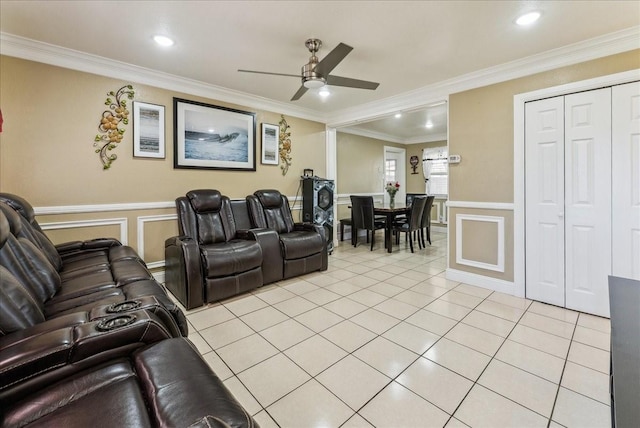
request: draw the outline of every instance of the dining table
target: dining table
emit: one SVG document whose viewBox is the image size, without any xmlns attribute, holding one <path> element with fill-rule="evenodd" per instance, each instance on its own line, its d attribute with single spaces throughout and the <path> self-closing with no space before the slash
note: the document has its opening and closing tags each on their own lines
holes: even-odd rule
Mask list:
<svg viewBox="0 0 640 428">
<path fill-rule="evenodd" d="M 395 220 L 398 215 L 408 214 L 410 210 L 410 206 L 403 203 L 396 203 L 392 208 L 388 202 L 386 203 L 374 203 L 374 215 L 379 216 L 385 216 L 385 247 L 388 253 L 392 253 L 392 245 L 393 227 Z M 354 224 L 353 215 L 351 215 L 352 226 Z M 352 244 L 355 237 L 352 231 Z M 347 208 L 352 209 L 351 204 Z"/>
<path fill-rule="evenodd" d="M 392 253 L 392 246 L 393 227 L 395 219 L 398 215 L 405 215 L 409 213 L 410 207 L 403 203 L 397 203 L 392 207 L 387 203 L 382 204 L 374 203 L 374 215 L 383 216 L 385 217 L 385 247 L 388 253 Z"/>
</svg>

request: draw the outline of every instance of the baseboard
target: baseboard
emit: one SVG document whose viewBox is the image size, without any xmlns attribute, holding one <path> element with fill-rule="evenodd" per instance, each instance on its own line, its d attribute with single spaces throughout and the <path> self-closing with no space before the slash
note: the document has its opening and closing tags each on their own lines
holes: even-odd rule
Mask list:
<svg viewBox="0 0 640 428">
<path fill-rule="evenodd" d="M 153 276 L 156 281 L 160 283 L 164 284 L 165 280 L 165 271 L 163 270 L 159 271 L 157 271 L 152 273 Z"/>
<path fill-rule="evenodd" d="M 514 282 L 507 281 L 485 276 L 467 272 L 448 268 L 445 273 L 447 279 L 496 291 L 516 296 L 517 297 L 524 297 L 524 290 L 516 286 Z"/>
</svg>

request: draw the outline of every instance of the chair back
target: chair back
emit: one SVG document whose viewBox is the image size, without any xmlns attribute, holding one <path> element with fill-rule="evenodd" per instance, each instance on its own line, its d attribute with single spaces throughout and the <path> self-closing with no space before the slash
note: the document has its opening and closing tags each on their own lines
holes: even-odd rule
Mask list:
<svg viewBox="0 0 640 428">
<path fill-rule="evenodd" d="M 420 196 L 427 196 L 426 194 L 422 193 L 407 193 L 406 196 L 406 206 L 409 207 L 410 207 L 414 198 Z"/>
<path fill-rule="evenodd" d="M 422 218 L 427 201 L 427 197 L 423 196 L 416 196 L 413 200 L 410 211 L 409 222 L 409 228 L 411 231 L 416 230 L 421 228 L 422 222 Z"/>
<path fill-rule="evenodd" d="M 351 201 L 353 221 L 352 227 L 355 229 L 361 229 L 374 230 L 374 204 L 372 196 L 360 196 L 350 195 Z"/>
<path fill-rule="evenodd" d="M 236 228 L 231 209 L 229 198 L 222 195 L 219 191 L 210 189 L 188 191 L 186 197 L 194 214 L 189 214 L 183 219 L 183 223 L 191 223 L 191 230 L 195 226 L 196 234 L 190 235 L 192 238 L 197 239 L 199 244 L 204 245 L 216 243 L 227 242 L 234 238 L 236 234 Z M 181 201 L 184 205 L 184 200 L 176 201 L 179 215 L 181 215 Z"/>
<path fill-rule="evenodd" d="M 422 217 L 422 223 L 420 227 L 425 228 L 430 226 L 430 216 L 432 207 L 434 202 L 435 196 L 429 196 L 426 198 L 426 202 L 424 210 Z"/>
<path fill-rule="evenodd" d="M 282 195 L 279 191 L 271 189 L 259 190 L 248 196 L 247 200 L 249 212 L 253 227 L 275 229 L 279 234 L 292 232 L 294 229 L 294 223 L 288 199 L 285 195 Z"/>
</svg>

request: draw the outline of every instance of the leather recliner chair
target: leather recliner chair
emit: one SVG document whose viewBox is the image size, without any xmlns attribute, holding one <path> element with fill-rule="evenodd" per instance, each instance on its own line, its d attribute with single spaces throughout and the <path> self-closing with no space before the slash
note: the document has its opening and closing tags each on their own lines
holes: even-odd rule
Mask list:
<svg viewBox="0 0 640 428">
<path fill-rule="evenodd" d="M 258 287 L 263 284 L 262 268 L 263 258 L 263 251 L 253 235 L 246 232 L 237 230 L 229 198 L 222 195 L 218 190 L 191 190 L 186 197 L 177 198 L 176 203 L 180 236 L 169 238 L 165 243 L 166 277 L 166 286 L 187 309 L 226 298 Z"/>
<path fill-rule="evenodd" d="M 294 223 L 288 199 L 277 190 L 259 190 L 246 197 L 251 221 L 254 228 L 266 228 L 274 230 L 278 233 L 280 244 L 280 253 L 282 269 L 282 278 L 288 278 L 320 270 L 327 270 L 328 262 L 327 245 L 324 228 L 310 223 Z"/>
</svg>

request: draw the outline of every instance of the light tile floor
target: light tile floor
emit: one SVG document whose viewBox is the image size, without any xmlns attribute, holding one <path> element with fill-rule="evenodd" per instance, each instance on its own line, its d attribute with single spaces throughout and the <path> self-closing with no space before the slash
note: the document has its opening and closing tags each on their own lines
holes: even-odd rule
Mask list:
<svg viewBox="0 0 640 428">
<path fill-rule="evenodd" d="M 364 242 L 354 249 L 346 240 L 330 255 L 329 270 L 269 285 L 241 296 L 187 312 L 191 339 L 220 378 L 262 427 L 526 427 L 610 427 L 608 384 L 609 364 L 609 320 L 491 291 L 445 279 L 446 234 L 434 233 L 433 245 L 411 254 L 403 239 L 390 255 L 378 245 L 372 252 Z"/>
</svg>

